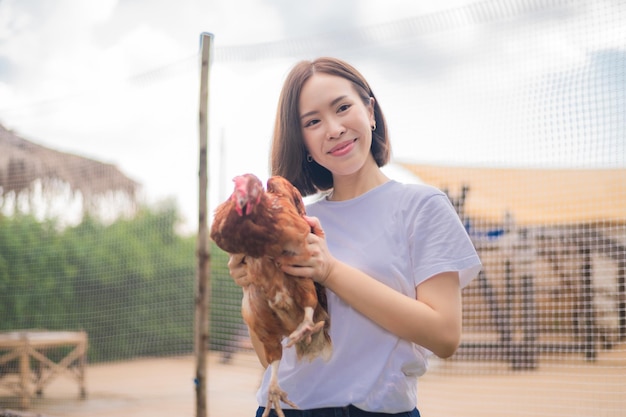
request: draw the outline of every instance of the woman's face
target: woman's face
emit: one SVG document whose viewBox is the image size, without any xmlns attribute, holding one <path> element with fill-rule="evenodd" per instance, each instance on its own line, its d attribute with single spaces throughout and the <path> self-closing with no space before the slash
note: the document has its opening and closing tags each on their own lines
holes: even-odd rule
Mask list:
<svg viewBox="0 0 626 417">
<path fill-rule="evenodd" d="M 330 171 L 334 176 L 354 174 L 361 169 L 368 159 L 375 163 L 370 153 L 372 138 L 372 127 L 375 122 L 373 108 L 373 97 L 366 106 L 350 81 L 339 76 L 317 73 L 307 80 L 303 86 L 299 100 L 301 126 L 306 148 L 316 162 Z"/>
</svg>

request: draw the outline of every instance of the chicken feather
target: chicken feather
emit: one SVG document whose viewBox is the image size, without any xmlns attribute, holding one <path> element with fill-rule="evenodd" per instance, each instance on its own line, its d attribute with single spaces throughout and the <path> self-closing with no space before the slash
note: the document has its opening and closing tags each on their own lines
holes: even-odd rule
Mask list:
<svg viewBox="0 0 626 417">
<path fill-rule="evenodd" d="M 263 189 L 261 181 L 251 173 L 234 177 L 235 186 L 230 198 L 217 207 L 210 234 L 218 247 L 230 253 L 244 254 L 248 270 L 248 280 L 243 287 L 242 316 L 249 328 L 262 343 L 265 357 L 271 368 L 268 402 L 264 415 L 266 417 L 273 406 L 280 417 L 284 416 L 280 405 L 281 401 L 297 409 L 278 384 L 277 373 L 283 350 L 282 340 L 287 337 L 286 347 L 295 346 L 297 358 L 312 360 L 319 356 L 328 361 L 332 353 L 332 345 L 328 331 L 330 324 L 327 308 L 325 289 L 310 278 L 295 277 L 282 272 L 280 263 L 296 264 L 300 261 L 307 260 L 311 255 L 307 248 L 306 239 L 312 229 L 303 217 L 306 213 L 304 203 L 298 190 L 283 177 L 273 176 L 267 182 L 267 190 Z"/>
</svg>

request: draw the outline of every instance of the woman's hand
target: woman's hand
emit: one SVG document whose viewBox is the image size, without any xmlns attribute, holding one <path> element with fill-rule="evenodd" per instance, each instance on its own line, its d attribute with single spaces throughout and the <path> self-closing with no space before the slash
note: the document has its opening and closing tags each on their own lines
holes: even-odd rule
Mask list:
<svg viewBox="0 0 626 417">
<path fill-rule="evenodd" d="M 239 286 L 244 287 L 249 285 L 248 270 L 246 262 L 245 255 L 241 254 L 230 254 L 229 260 L 227 265 L 229 269 L 229 272 L 235 283 Z"/>
<path fill-rule="evenodd" d="M 331 273 L 333 268 L 337 261 L 329 252 L 324 236 L 324 232 L 319 221 L 316 217 L 312 217 L 304 216 L 312 229 L 312 233 L 309 234 L 306 241 L 308 249 L 311 254 L 310 258 L 301 264 L 295 265 L 285 264 L 281 265 L 281 269 L 288 274 L 299 277 L 311 278 L 322 285 Z"/>
</svg>

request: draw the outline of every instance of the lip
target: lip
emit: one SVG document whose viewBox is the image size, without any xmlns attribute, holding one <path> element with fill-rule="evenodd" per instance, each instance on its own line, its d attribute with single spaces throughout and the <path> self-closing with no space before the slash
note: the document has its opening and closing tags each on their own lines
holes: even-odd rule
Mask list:
<svg viewBox="0 0 626 417">
<path fill-rule="evenodd" d="M 337 145 L 330 149 L 327 153 L 332 155 L 335 156 L 342 156 L 348 153 L 352 150 L 357 139 L 351 139 L 353 140 L 345 141 Z"/>
</svg>

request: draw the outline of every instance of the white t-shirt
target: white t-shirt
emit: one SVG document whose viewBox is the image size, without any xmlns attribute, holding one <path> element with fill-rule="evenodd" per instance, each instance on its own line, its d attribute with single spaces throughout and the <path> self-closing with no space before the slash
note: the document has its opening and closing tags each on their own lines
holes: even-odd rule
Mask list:
<svg viewBox="0 0 626 417">
<path fill-rule="evenodd" d="M 307 215 L 319 218 L 330 250 L 333 256 L 408 296 L 416 298 L 415 287 L 430 277 L 442 272 L 459 271 L 461 287 L 468 284 L 479 272 L 481 265 L 473 245 L 452 205 L 444 193 L 430 186 L 390 181 L 352 200 L 335 202 L 324 199 L 314 202 L 307 207 Z M 402 339 L 385 330 L 354 310 L 331 291 L 327 290 L 329 312 L 331 317 L 330 335 L 333 345 L 333 355 L 327 363 L 322 359 L 296 361 L 295 348 L 285 348 L 279 368 L 279 384 L 288 394 L 288 398 L 302 409 L 346 406 L 351 404 L 366 411 L 396 413 L 412 410 L 417 405 L 417 377 L 426 372 L 429 350 Z M 265 407 L 270 373 L 268 366 L 257 396 L 258 403 Z"/>
</svg>

